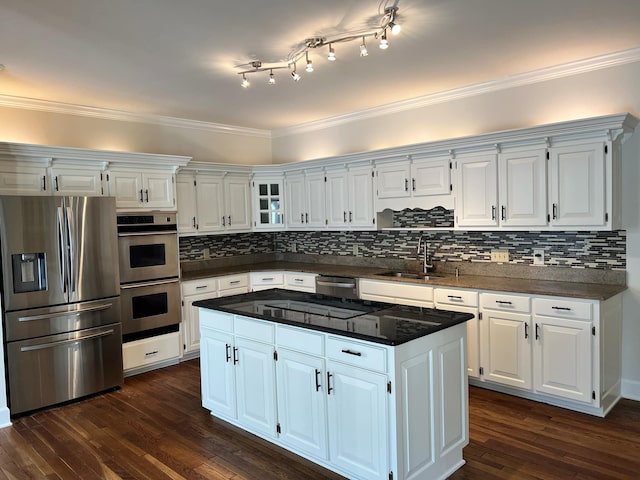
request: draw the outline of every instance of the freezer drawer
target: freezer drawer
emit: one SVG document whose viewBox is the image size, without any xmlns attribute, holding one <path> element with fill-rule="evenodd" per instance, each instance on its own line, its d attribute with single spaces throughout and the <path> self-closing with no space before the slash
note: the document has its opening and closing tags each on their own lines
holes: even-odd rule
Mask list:
<svg viewBox="0 0 640 480">
<path fill-rule="evenodd" d="M 28 340 L 10 342 L 6 344 L 10 413 L 14 415 L 78 398 L 121 385 L 123 381 L 122 340 L 121 327 L 119 323 Z"/>
</svg>

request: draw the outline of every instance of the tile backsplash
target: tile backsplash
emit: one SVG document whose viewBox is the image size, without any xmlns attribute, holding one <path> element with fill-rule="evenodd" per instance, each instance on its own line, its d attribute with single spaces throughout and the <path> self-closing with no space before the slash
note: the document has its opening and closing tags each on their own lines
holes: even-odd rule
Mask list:
<svg viewBox="0 0 640 480">
<path fill-rule="evenodd" d="M 417 259 L 417 243 L 422 234 L 429 244 L 429 253 L 434 260 L 450 262 L 490 262 L 492 249 L 509 250 L 509 264 L 527 265 L 533 263 L 533 249 L 543 249 L 545 253 L 545 264 L 552 266 L 591 269 L 614 270 L 626 270 L 626 231 L 600 232 L 581 231 L 577 232 L 512 232 L 492 231 L 478 232 L 445 230 L 441 231 L 396 230 L 354 232 L 328 231 L 257 233 L 248 233 L 180 238 L 180 260 L 184 261 L 262 253 L 293 253 L 315 255 L 349 256 L 406 260 Z"/>
</svg>

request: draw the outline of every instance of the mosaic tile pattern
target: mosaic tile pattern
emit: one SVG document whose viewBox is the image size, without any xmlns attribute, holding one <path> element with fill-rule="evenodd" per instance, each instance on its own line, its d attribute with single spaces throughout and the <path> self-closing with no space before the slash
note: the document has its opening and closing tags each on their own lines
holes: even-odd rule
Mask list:
<svg viewBox="0 0 640 480">
<path fill-rule="evenodd" d="M 430 228 L 434 227 L 445 228 L 454 226 L 454 211 L 446 209 L 443 207 L 436 207 L 430 210 L 412 209 L 407 209 L 400 211 L 394 211 L 392 219 L 394 228 Z"/>
<path fill-rule="evenodd" d="M 353 255 L 356 245 L 358 257 L 417 260 L 417 243 L 422 234 L 429 243 L 429 253 L 435 260 L 451 262 L 489 262 L 492 249 L 509 250 L 510 264 L 533 264 L 532 249 L 539 248 L 545 250 L 545 263 L 552 266 L 612 270 L 626 270 L 626 231 L 602 232 L 477 232 L 459 231 L 425 232 L 409 231 L 396 231 L 336 232 L 332 231 L 259 233 L 251 233 L 180 238 L 180 261 L 272 252 L 346 256 Z"/>
</svg>

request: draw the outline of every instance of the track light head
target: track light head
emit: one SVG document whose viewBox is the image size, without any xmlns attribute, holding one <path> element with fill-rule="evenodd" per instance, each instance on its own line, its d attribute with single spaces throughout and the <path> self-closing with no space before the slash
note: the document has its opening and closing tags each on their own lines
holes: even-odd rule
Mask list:
<svg viewBox="0 0 640 480">
<path fill-rule="evenodd" d="M 334 49 L 332 45 L 333 44 L 329 44 L 329 48 L 328 59 L 330 61 L 335 61 L 336 59 L 336 57 Z"/>
<path fill-rule="evenodd" d="M 306 68 L 305 70 L 310 73 L 314 71 L 313 65 L 311 59 L 310 61 L 308 54 L 308 50 L 306 53 Z"/>
<path fill-rule="evenodd" d="M 363 35 L 362 39 L 362 43 L 360 46 L 360 56 L 363 57 L 368 56 L 368 51 L 366 45 L 365 38 Z"/>
<path fill-rule="evenodd" d="M 273 69 L 272 71 L 271 69 L 268 82 L 269 85 L 275 85 L 276 82 L 275 77 L 273 73 Z"/>
<path fill-rule="evenodd" d="M 388 44 L 386 29 L 383 32 L 383 33 L 380 40 L 379 48 L 385 50 L 389 47 L 389 42 Z"/>
<path fill-rule="evenodd" d="M 242 75 L 242 79 L 241 86 L 244 88 L 248 88 L 250 85 L 250 83 L 248 79 L 246 78 L 246 74 L 244 74 Z"/>
<path fill-rule="evenodd" d="M 301 79 L 301 76 L 297 73 L 296 69 L 296 65 L 294 62 L 293 72 L 292 70 L 291 75 L 294 81 L 297 82 Z"/>
</svg>

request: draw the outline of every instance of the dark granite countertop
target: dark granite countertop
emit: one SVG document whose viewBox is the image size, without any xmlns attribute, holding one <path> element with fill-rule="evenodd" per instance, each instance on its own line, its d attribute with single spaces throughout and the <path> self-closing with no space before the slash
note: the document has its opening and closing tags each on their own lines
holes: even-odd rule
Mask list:
<svg viewBox="0 0 640 480">
<path fill-rule="evenodd" d="M 389 277 L 381 274 L 389 271 L 389 268 L 284 261 L 273 261 L 216 268 L 194 269 L 182 272 L 182 281 L 239 273 L 280 270 L 362 278 L 426 285 L 437 287 L 447 287 L 519 293 L 537 295 L 545 295 L 598 300 L 606 300 L 626 290 L 626 285 L 587 283 L 568 281 L 474 275 L 462 275 L 458 276 L 446 274 L 439 277 L 426 280 L 418 279 Z"/>
<path fill-rule="evenodd" d="M 194 306 L 315 330 L 387 345 L 398 345 L 462 323 L 473 318 L 472 314 L 461 313 L 444 310 L 405 306 L 361 300 L 352 300 L 322 295 L 279 289 L 271 289 L 258 292 L 204 300 L 193 302 Z"/>
</svg>

